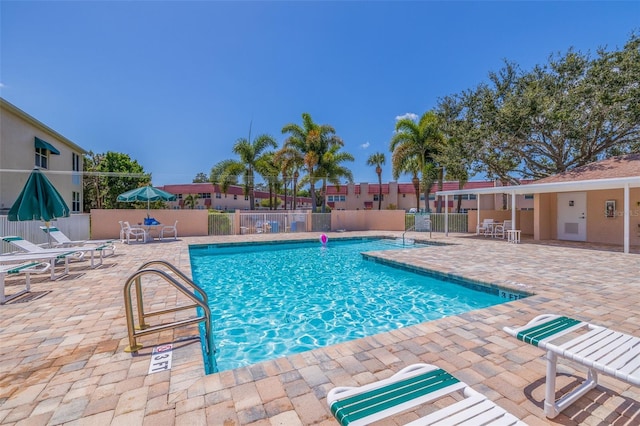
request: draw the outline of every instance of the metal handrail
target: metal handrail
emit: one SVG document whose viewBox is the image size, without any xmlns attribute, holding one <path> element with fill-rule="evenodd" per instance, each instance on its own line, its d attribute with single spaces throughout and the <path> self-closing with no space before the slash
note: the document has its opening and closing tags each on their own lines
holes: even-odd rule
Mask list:
<svg viewBox="0 0 640 426">
<path fill-rule="evenodd" d="M 125 352 L 138 352 L 143 346 L 137 343 L 137 337 L 201 322 L 205 322 L 205 349 L 210 373 L 217 371 L 213 354 L 216 350 L 213 341 L 211 329 L 211 314 L 206 293 L 182 272 L 168 262 L 160 260 L 156 260 L 145 263 L 127 279 L 124 288 L 124 298 L 129 340 L 129 346 L 125 348 Z M 146 275 L 154 275 L 160 277 L 173 286 L 193 302 L 192 304 L 156 311 L 145 313 L 142 293 L 142 277 Z M 205 314 L 186 319 L 153 326 L 146 323 L 145 319 L 149 317 L 200 307 Z M 139 321 L 139 325 L 135 327 L 131 289 L 135 282 L 136 298 Z M 153 265 L 164 266 L 185 282 L 180 282 L 163 270 L 147 268 Z"/>
<path fill-rule="evenodd" d="M 414 225 L 405 230 L 402 235 L 403 247 L 405 244 L 405 236 L 406 232 L 413 230 L 415 230 L 415 225 Z"/>
</svg>

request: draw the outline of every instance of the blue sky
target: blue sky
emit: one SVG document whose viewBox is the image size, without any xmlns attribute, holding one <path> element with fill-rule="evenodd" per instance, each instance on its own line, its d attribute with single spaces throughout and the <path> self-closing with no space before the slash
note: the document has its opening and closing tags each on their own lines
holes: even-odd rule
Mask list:
<svg viewBox="0 0 640 426">
<path fill-rule="evenodd" d="M 0 2 L 0 95 L 87 150 L 99 153 L 113 151 L 127 153 L 153 175 L 153 185 L 190 182 L 198 172 L 208 173 L 216 162 L 235 157 L 230 148 L 238 138 L 250 135 L 271 134 L 281 145 L 285 138 L 280 129 L 289 122 L 301 124 L 301 114 L 308 111 L 316 123 L 332 125 L 356 160 L 349 165 L 357 182 L 377 182 L 374 168 L 365 165 L 367 157 L 377 151 L 388 156 L 382 180 L 391 180 L 389 144 L 397 117 L 409 113 L 420 114 L 434 107 L 440 97 L 465 91 L 487 81 L 488 72 L 500 70 L 505 59 L 518 63 L 524 69 L 546 63 L 550 54 L 566 52 L 569 47 L 595 55 L 597 47 L 621 48 L 634 30 L 640 30 L 640 2 L 374 2 L 56 1 L 4 1 Z"/>
</svg>

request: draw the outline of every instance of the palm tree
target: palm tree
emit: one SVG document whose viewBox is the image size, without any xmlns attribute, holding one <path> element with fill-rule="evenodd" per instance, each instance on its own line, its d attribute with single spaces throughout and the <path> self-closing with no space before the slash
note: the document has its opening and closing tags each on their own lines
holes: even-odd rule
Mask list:
<svg viewBox="0 0 640 426">
<path fill-rule="evenodd" d="M 233 152 L 239 156 L 240 160 L 225 160 L 215 165 L 212 169 L 211 176 L 211 180 L 214 184 L 219 183 L 222 187 L 224 192 L 233 181 L 237 181 L 239 176 L 242 175 L 244 186 L 244 193 L 249 196 L 250 206 L 250 210 L 254 210 L 255 206 L 255 198 L 254 189 L 258 163 L 263 160 L 264 151 L 269 147 L 276 148 L 277 144 L 271 136 L 264 134 L 259 136 L 251 142 L 250 139 L 242 138 L 238 139 L 232 148 Z"/>
<path fill-rule="evenodd" d="M 345 178 L 349 182 L 353 182 L 353 174 L 347 167 L 340 165 L 345 161 L 354 161 L 354 157 L 350 153 L 340 152 L 340 146 L 334 144 L 323 156 L 322 165 L 319 169 L 319 175 L 322 175 L 322 195 L 321 199 L 322 205 L 322 212 L 325 213 L 326 189 L 327 181 L 339 187 L 341 178 Z"/>
<path fill-rule="evenodd" d="M 378 152 L 371 155 L 367 160 L 367 165 L 372 166 L 376 166 L 375 170 L 378 177 L 379 186 L 378 203 L 378 209 L 381 210 L 382 192 L 382 178 L 381 180 L 382 167 L 381 166 L 385 164 L 386 160 L 384 154 Z"/>
<path fill-rule="evenodd" d="M 185 206 L 186 206 L 190 209 L 194 209 L 200 196 L 199 194 L 190 194 L 185 197 L 184 202 Z"/>
<path fill-rule="evenodd" d="M 296 210 L 297 183 L 299 176 L 299 171 L 304 164 L 304 157 L 300 151 L 290 146 L 289 147 L 285 146 L 276 152 L 274 159 L 280 166 L 284 182 L 284 204 L 283 208 L 287 210 L 287 193 L 288 179 L 292 178 L 293 182 L 292 191 L 293 196 L 292 209 Z"/>
<path fill-rule="evenodd" d="M 309 113 L 303 113 L 302 116 L 303 121 L 302 126 L 294 123 L 287 124 L 282 129 L 282 134 L 290 134 L 283 145 L 287 148 L 291 148 L 297 150 L 303 157 L 303 167 L 306 171 L 310 186 L 310 194 L 312 201 L 312 212 L 315 212 L 317 203 L 315 189 L 315 183 L 320 177 L 318 171 L 322 166 L 322 162 L 325 154 L 335 145 L 342 147 L 344 143 L 335 133 L 335 129 L 328 125 L 319 125 L 314 122 Z"/>
<path fill-rule="evenodd" d="M 428 111 L 422 115 L 417 123 L 413 120 L 407 118 L 399 120 L 396 124 L 396 131 L 391 141 L 390 148 L 392 152 L 392 165 L 394 176 L 396 180 L 400 173 L 408 171 L 407 164 L 412 158 L 417 162 L 417 166 L 421 173 L 424 191 L 426 212 L 430 211 L 429 206 L 429 194 L 434 183 L 438 178 L 438 167 L 434 157 L 438 153 L 444 137 L 439 128 L 439 120 L 434 112 Z M 413 178 L 418 178 L 416 173 Z"/>
</svg>

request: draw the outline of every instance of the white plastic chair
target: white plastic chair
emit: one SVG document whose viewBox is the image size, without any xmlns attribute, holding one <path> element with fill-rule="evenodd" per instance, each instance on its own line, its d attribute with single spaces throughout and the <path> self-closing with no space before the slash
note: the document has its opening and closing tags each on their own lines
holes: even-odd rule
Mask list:
<svg viewBox="0 0 640 426">
<path fill-rule="evenodd" d="M 161 230 L 160 229 L 159 239 L 163 239 L 165 235 L 165 233 L 173 233 L 174 240 L 175 239 L 177 239 L 177 226 L 178 220 L 176 220 L 174 224 L 175 225 L 169 225 L 163 226 Z"/>
<path fill-rule="evenodd" d="M 482 224 L 477 225 L 476 234 L 476 235 L 480 235 L 481 234 L 486 236 L 487 235 L 491 235 L 493 228 L 491 224 L 493 224 L 493 219 L 484 219 L 482 223 Z"/>
<path fill-rule="evenodd" d="M 494 231 L 494 237 L 500 236 L 500 237 L 504 239 L 506 235 L 506 231 L 512 229 L 512 221 L 510 220 L 505 220 L 502 224 L 496 225 Z"/>
<path fill-rule="evenodd" d="M 127 244 L 129 244 L 132 237 L 134 237 L 136 242 L 140 239 L 144 243 L 146 243 L 148 237 L 147 232 L 144 228 L 138 227 L 133 227 L 126 221 L 123 222 L 123 227 L 121 231 L 121 236 L 125 236 Z"/>
</svg>

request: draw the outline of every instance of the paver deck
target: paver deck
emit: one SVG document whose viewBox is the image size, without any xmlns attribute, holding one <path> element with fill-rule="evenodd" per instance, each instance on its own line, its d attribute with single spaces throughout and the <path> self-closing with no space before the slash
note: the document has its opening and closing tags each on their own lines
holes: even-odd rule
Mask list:
<svg viewBox="0 0 640 426">
<path fill-rule="evenodd" d="M 124 352 L 128 342 L 122 290 L 125 281 L 145 260 L 166 259 L 190 275 L 188 244 L 274 239 L 318 239 L 318 233 L 185 238 L 145 244 L 118 245 L 116 255 L 105 259 L 103 266 L 92 270 L 86 262 L 71 264 L 71 276 L 52 282 L 46 277 L 32 277 L 32 292 L 46 292 L 39 299 L 0 306 L 0 424 L 9 425 L 245 425 L 336 425 L 325 402 L 328 390 L 337 385 L 358 385 L 389 376 L 410 363 L 427 362 L 445 369 L 531 425 L 560 424 L 609 425 L 640 424 L 640 390 L 602 375 L 600 385 L 554 420 L 545 419 L 543 411 L 545 364 L 542 351 L 506 336 L 502 326 L 523 324 L 541 312 L 557 312 L 640 336 L 640 256 L 636 247 L 631 254 L 622 254 L 620 248 L 562 244 L 509 244 L 501 240 L 433 234 L 434 240 L 451 244 L 418 249 L 379 252 L 381 258 L 536 294 L 534 296 L 504 304 L 221 373 L 205 376 L 196 326 L 141 338 L 145 348 L 137 356 Z M 172 370 L 148 375 L 150 347 L 170 341 L 175 341 Z M 156 308 L 176 302 L 176 292 L 166 287 L 153 287 L 152 295 Z M 577 372 L 566 363 L 560 363 L 558 388 L 574 386 Z M 395 235 L 389 232 L 329 234 L 329 239 L 357 235 Z M 18 278 L 7 279 L 7 293 L 20 288 L 24 282 Z M 404 415 L 404 422 L 416 418 L 420 411 Z M 410 237 L 426 238 L 417 232 Z"/>
</svg>

